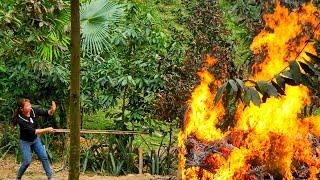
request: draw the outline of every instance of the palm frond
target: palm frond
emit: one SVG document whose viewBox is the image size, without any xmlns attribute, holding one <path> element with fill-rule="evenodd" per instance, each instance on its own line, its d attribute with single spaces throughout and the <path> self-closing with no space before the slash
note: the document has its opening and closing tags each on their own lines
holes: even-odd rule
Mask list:
<svg viewBox="0 0 320 180">
<path fill-rule="evenodd" d="M 55 14 L 48 15 L 52 16 L 51 18 L 53 25 L 54 23 L 54 28 L 50 28 L 44 27 L 40 30 L 41 34 L 45 34 L 45 36 L 43 36 L 45 40 L 38 45 L 37 47 L 37 51 L 40 55 L 41 59 L 49 61 L 53 61 L 54 59 L 58 59 L 60 55 L 63 51 L 67 50 L 70 43 L 70 38 L 68 34 L 67 35 L 66 30 L 70 25 L 70 8 L 66 8 L 59 12 L 58 16 L 53 15 Z"/>
<path fill-rule="evenodd" d="M 125 14 L 124 10 L 124 6 L 111 1 L 103 0 L 93 0 L 81 6 L 80 12 L 81 32 L 81 38 L 82 42 L 81 49 L 85 56 L 86 53 L 93 54 L 99 54 L 104 50 L 108 51 L 111 46 L 112 32 L 113 32 L 112 28 L 116 23 L 118 26 L 122 26 L 121 21 Z"/>
</svg>

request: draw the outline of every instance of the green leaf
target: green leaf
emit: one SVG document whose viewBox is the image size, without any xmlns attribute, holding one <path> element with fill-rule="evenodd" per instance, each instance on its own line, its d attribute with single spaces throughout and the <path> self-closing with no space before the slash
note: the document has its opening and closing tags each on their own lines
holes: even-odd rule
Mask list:
<svg viewBox="0 0 320 180">
<path fill-rule="evenodd" d="M 265 81 L 257 81 L 257 83 L 255 87 L 256 87 L 256 88 L 262 95 L 267 94 L 267 88 L 265 84 L 267 84 L 267 82 Z"/>
<path fill-rule="evenodd" d="M 231 78 L 228 82 L 231 86 L 234 92 L 237 92 L 238 90 L 238 88 L 236 82 L 232 79 Z"/>
<path fill-rule="evenodd" d="M 262 95 L 267 95 L 277 97 L 278 95 L 277 89 L 271 84 L 265 81 L 257 81 L 257 88 L 258 86 L 257 90 L 261 92 Z"/>
<path fill-rule="evenodd" d="M 109 154 L 112 166 L 112 170 L 114 170 L 111 172 L 115 173 L 116 167 L 116 166 L 113 154 L 110 152 Z"/>
<path fill-rule="evenodd" d="M 277 74 L 275 77 L 276 79 L 277 84 L 278 84 L 281 89 L 285 89 L 285 79 L 281 76 Z"/>
<path fill-rule="evenodd" d="M 271 81 L 271 84 L 276 88 L 278 93 L 282 95 L 286 95 L 285 94 L 284 90 L 276 83 L 277 82 Z"/>
<path fill-rule="evenodd" d="M 252 101 L 254 105 L 259 106 L 260 106 L 261 102 L 260 96 L 258 92 L 254 88 L 250 87 L 245 87 L 244 89 L 244 93 L 243 100 L 244 104 L 248 106 L 249 104 L 250 106 L 250 101 Z"/>
<path fill-rule="evenodd" d="M 251 94 L 248 87 L 245 87 L 244 90 L 243 101 L 245 105 L 249 106 L 251 98 Z"/>
<path fill-rule="evenodd" d="M 282 74 L 286 77 L 292 79 L 293 79 L 292 74 L 290 71 L 291 70 L 286 70 L 288 71 L 284 71 Z"/>
<path fill-rule="evenodd" d="M 300 70 L 299 64 L 295 61 L 290 61 L 289 63 L 290 71 L 292 75 L 292 77 L 297 83 L 301 83 L 303 82 L 302 77 Z"/>
<path fill-rule="evenodd" d="M 225 82 L 218 90 L 215 96 L 214 101 L 215 106 L 221 98 L 223 94 L 226 89 L 226 87 L 228 84 L 228 82 Z"/>
<path fill-rule="evenodd" d="M 315 55 L 308 52 L 305 53 L 310 57 L 313 62 L 319 65 L 320 65 L 320 57 L 318 57 Z"/>
<path fill-rule="evenodd" d="M 80 11 L 81 33 L 81 49 L 83 53 L 98 54 L 105 50 L 109 50 L 111 48 L 112 34 L 113 30 L 111 28 L 117 24 L 117 28 L 121 28 L 124 24 L 119 22 L 124 18 L 125 14 L 124 10 L 124 6 L 111 1 L 101 0 L 92 0 L 82 5 Z"/>
<path fill-rule="evenodd" d="M 315 72 L 309 67 L 310 66 L 302 62 L 298 61 L 298 62 L 300 66 L 304 71 L 306 73 L 311 75 L 312 76 L 316 75 L 315 74 Z"/>
<path fill-rule="evenodd" d="M 302 67 L 301 65 L 301 67 L 306 71 L 308 71 L 308 68 L 313 72 L 309 73 L 311 76 L 316 75 L 316 76 L 320 76 L 320 69 L 319 69 L 313 66 L 315 65 L 308 61 L 304 61 L 306 62 L 304 63 L 301 62 Z M 306 70 L 304 69 L 305 67 L 306 69 Z M 306 65 L 307 67 L 304 66 Z"/>
<path fill-rule="evenodd" d="M 0 72 L 6 72 L 6 67 L 4 66 L 0 66 Z"/>
<path fill-rule="evenodd" d="M 282 77 L 284 80 L 285 84 L 291 85 L 292 86 L 296 86 L 300 84 L 298 83 L 294 80 L 295 79 L 284 77 L 282 76 Z"/>
<path fill-rule="evenodd" d="M 128 79 L 124 78 L 123 79 L 121 83 L 122 86 L 126 86 L 128 81 L 126 80 Z"/>
<path fill-rule="evenodd" d="M 249 89 L 251 97 L 251 101 L 252 101 L 254 105 L 259 106 L 260 106 L 261 102 L 261 100 L 259 94 L 254 88 L 250 87 L 249 88 Z"/>
<path fill-rule="evenodd" d="M 315 89 L 316 88 L 313 84 L 310 77 L 304 74 L 302 74 L 301 77 L 302 80 L 301 83 L 302 84 L 306 86 L 311 89 Z"/>
<path fill-rule="evenodd" d="M 319 116 L 320 114 L 320 108 L 317 108 L 317 109 L 313 111 L 312 115 L 317 116 Z"/>
<path fill-rule="evenodd" d="M 129 82 L 133 85 L 135 86 L 136 84 L 131 75 L 129 75 L 128 77 L 127 75 L 128 82 Z"/>
<path fill-rule="evenodd" d="M 235 79 L 236 81 L 243 90 L 244 88 L 244 82 L 241 80 L 237 78 Z"/>
</svg>

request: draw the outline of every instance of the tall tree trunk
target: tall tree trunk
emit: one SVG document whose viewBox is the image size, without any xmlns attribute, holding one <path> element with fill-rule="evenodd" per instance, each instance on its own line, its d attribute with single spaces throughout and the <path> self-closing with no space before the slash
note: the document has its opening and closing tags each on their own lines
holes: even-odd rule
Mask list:
<svg viewBox="0 0 320 180">
<path fill-rule="evenodd" d="M 80 25 L 79 4 L 79 0 L 71 0 L 71 70 L 70 103 L 70 147 L 69 170 L 69 180 L 79 180 L 80 164 Z"/>
</svg>

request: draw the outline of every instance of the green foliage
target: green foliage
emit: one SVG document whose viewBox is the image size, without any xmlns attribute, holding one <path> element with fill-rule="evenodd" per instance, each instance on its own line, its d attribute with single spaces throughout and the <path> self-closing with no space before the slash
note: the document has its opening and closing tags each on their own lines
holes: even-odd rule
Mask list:
<svg viewBox="0 0 320 180">
<path fill-rule="evenodd" d="M 7 102 L 6 106 L 7 110 L 1 109 L 1 112 L 5 115 L 4 119 L 9 120 L 12 115 L 12 110 L 16 105 L 16 100 L 21 97 L 25 97 L 30 98 L 33 104 L 40 104 L 44 102 L 50 103 L 50 99 L 59 100 L 59 110 L 66 105 L 64 103 L 68 93 L 68 65 L 63 61 L 68 58 L 67 52 L 69 43 L 68 26 L 69 21 L 68 3 L 60 0 L 55 2 L 43 1 L 28 1 L 20 0 L 18 1 L 7 1 L 4 6 L 1 6 L 0 20 L 0 25 L 3 29 L 0 33 L 0 41 L 4 46 L 0 47 L 1 71 L 0 76 L 1 88 L 5 90 L 0 93 L 0 97 L 5 97 Z M 62 122 L 66 120 L 61 116 L 60 119 Z"/>
<path fill-rule="evenodd" d="M 129 137 L 129 141 L 126 143 L 119 141 L 119 137 L 113 136 L 105 137 L 107 136 L 99 136 L 98 138 L 92 139 L 92 137 L 87 136 L 88 139 L 91 139 L 96 142 L 81 150 L 81 157 L 82 171 L 84 172 L 88 170 L 95 172 L 99 172 L 103 174 L 114 175 L 118 175 L 130 172 L 137 172 L 137 167 L 134 165 L 136 164 L 135 160 L 137 155 L 134 151 L 132 144 L 132 138 Z"/>
<path fill-rule="evenodd" d="M 177 129 L 172 129 L 173 125 L 170 123 L 163 122 L 156 120 L 146 120 L 142 122 L 132 124 L 128 122 L 126 125 L 128 129 L 133 129 L 137 131 L 149 131 L 150 135 L 137 136 L 128 138 L 117 136 L 84 136 L 88 142 L 95 141 L 95 144 L 87 148 L 83 149 L 81 154 L 83 166 L 82 167 L 82 171 L 95 171 L 104 174 L 115 175 L 131 173 L 137 173 L 137 150 L 139 147 L 143 147 L 144 157 L 144 163 L 149 173 L 154 174 L 170 174 L 175 173 L 175 170 L 177 162 L 175 148 L 175 140 L 179 130 Z M 94 128 L 95 129 L 112 129 L 115 123 L 109 116 L 115 110 L 111 110 L 106 112 L 101 111 L 83 116 L 84 120 L 83 128 L 88 129 Z M 115 152 L 111 150 L 107 151 L 108 147 L 107 142 L 111 142 L 110 146 L 122 149 L 121 151 L 126 155 L 123 156 L 132 156 L 131 159 L 116 158 L 118 150 L 114 150 Z M 105 144 L 101 149 L 105 149 L 102 151 L 99 150 L 93 151 L 94 145 Z M 134 151 L 130 153 L 130 148 L 121 146 L 121 144 L 126 144 L 127 142 Z M 130 162 L 132 161 L 128 168 L 124 162 Z M 97 155 L 97 152 L 101 153 L 105 153 L 104 156 L 100 155 Z M 82 145 L 86 147 L 86 144 Z M 111 140 L 114 144 L 112 145 Z"/>
<path fill-rule="evenodd" d="M 111 175 L 119 175 L 121 173 L 122 167 L 124 163 L 124 161 L 120 161 L 116 159 L 115 161 L 114 156 L 112 153 L 109 153 L 110 157 L 111 163 L 112 166 L 111 166 L 109 171 Z"/>
<path fill-rule="evenodd" d="M 60 162 L 60 159 L 63 153 L 65 146 L 66 142 L 67 144 L 65 136 L 62 134 L 46 134 L 46 133 L 40 136 L 43 145 L 48 155 L 49 160 L 52 162 Z"/>
<path fill-rule="evenodd" d="M 109 113 L 101 110 L 95 112 L 83 114 L 83 124 L 82 128 L 85 129 L 95 129 L 99 130 L 108 129 L 113 129 L 113 128 L 115 125 L 114 121 L 109 116 L 110 113 L 113 113 L 111 108 Z"/>
<path fill-rule="evenodd" d="M 6 155 L 11 154 L 13 154 L 16 159 L 16 161 L 20 162 L 22 160 L 22 156 L 20 152 L 20 147 L 18 139 L 19 135 L 18 130 L 17 128 L 11 129 L 10 129 L 7 127 L 4 132 L 2 137 L 0 137 L 1 146 L 0 147 L 0 162 Z M 6 125 L 8 126 L 8 124 Z"/>
<path fill-rule="evenodd" d="M 52 61 L 60 58 L 62 52 L 68 50 L 68 46 L 70 45 L 70 39 L 69 35 L 70 35 L 68 31 L 70 19 L 70 10 L 69 8 L 65 8 L 63 9 L 59 9 L 59 13 L 55 14 L 54 13 L 46 15 L 51 18 L 46 22 L 39 24 L 40 28 L 38 29 L 40 30 L 39 35 L 42 39 L 41 44 L 37 47 L 36 51 L 40 54 L 40 57 L 44 60 Z M 27 40 L 31 42 L 36 42 L 34 38 L 38 38 L 35 36 L 31 35 Z M 70 5 L 66 3 L 67 4 L 63 4 L 63 5 L 68 7 Z M 45 37 L 41 36 L 45 34 Z M 46 26 L 43 25 L 46 24 Z"/>
<path fill-rule="evenodd" d="M 224 83 L 218 90 L 215 96 L 214 100 L 215 104 L 220 100 L 222 96 L 236 96 L 236 102 L 239 98 L 247 107 L 250 103 L 251 100 L 254 105 L 258 106 L 268 98 L 272 96 L 277 97 L 284 94 L 286 85 L 296 86 L 301 84 L 307 87 L 315 94 L 319 92 L 317 87 L 319 86 L 320 71 L 319 66 L 320 62 L 320 58 L 310 53 L 305 53 L 310 57 L 311 61 L 306 60 L 302 62 L 303 61 L 290 61 L 288 66 L 283 70 L 276 75 L 270 80 L 271 82 L 264 81 L 260 81 L 246 80 L 244 81 L 250 82 L 254 86 L 245 86 L 243 82 L 239 79 L 233 80 L 231 79 Z M 276 78 L 276 82 L 272 80 Z M 260 93 L 262 97 L 261 100 Z M 299 70 L 302 69 L 303 71 Z"/>
<path fill-rule="evenodd" d="M 319 116 L 320 114 L 320 108 L 318 108 L 314 110 L 312 114 L 315 116 Z"/>
<path fill-rule="evenodd" d="M 221 38 L 221 34 L 225 34 L 226 31 L 221 20 L 221 12 L 217 5 L 217 1 L 209 1 L 205 0 L 197 1 L 193 0 L 191 1 L 173 1 L 182 4 L 178 6 L 181 10 L 173 12 L 179 17 L 176 21 L 183 25 L 190 35 L 186 36 L 178 36 L 181 32 L 177 33 L 178 38 L 176 41 L 180 43 L 184 43 L 186 45 L 184 60 L 181 64 L 174 65 L 168 68 L 169 73 L 165 76 L 165 84 L 164 89 L 157 94 L 156 109 L 156 117 L 164 121 L 172 122 L 176 122 L 182 119 L 187 105 L 186 101 L 190 98 L 191 92 L 194 87 L 198 82 L 198 76 L 195 74 L 200 71 L 203 66 L 203 60 L 208 53 L 219 60 L 219 67 L 214 69 L 210 69 L 217 78 L 221 78 L 224 65 L 229 64 L 232 55 L 225 45 Z"/>
<path fill-rule="evenodd" d="M 81 49 L 83 54 L 99 54 L 104 51 L 109 51 L 112 46 L 112 33 L 116 31 L 120 31 L 122 29 L 123 23 L 119 23 L 124 20 L 123 19 L 125 15 L 124 10 L 124 6 L 111 1 L 101 0 L 92 0 L 92 1 L 85 3 L 81 6 L 80 12 L 81 32 L 81 39 L 82 37 L 81 45 Z"/>
<path fill-rule="evenodd" d="M 157 104 L 157 108 L 159 112 L 159 118 L 165 119 L 169 121 L 178 116 L 181 120 L 186 108 L 185 102 L 190 98 L 190 90 L 194 88 L 194 84 L 197 84 L 197 78 L 196 74 L 203 66 L 203 60 L 209 55 L 219 61 L 214 68 L 208 67 L 209 71 L 218 79 L 229 79 L 235 77 L 241 77 L 243 72 L 242 67 L 250 63 L 252 56 L 249 46 L 252 40 L 253 32 L 261 27 L 260 9 L 259 2 L 247 1 L 231 1 L 227 0 L 215 1 L 198 0 L 200 1 L 184 1 L 183 5 L 189 10 L 188 16 L 182 16 L 180 22 L 186 25 L 191 34 L 191 41 L 189 41 L 189 49 L 187 49 L 184 64 L 176 67 L 172 68 L 172 76 L 168 76 L 166 82 L 165 91 L 159 93 L 160 100 Z M 228 104 L 227 114 L 232 114 L 232 104 Z"/>
<path fill-rule="evenodd" d="M 257 22 L 261 21 L 260 14 L 261 8 L 253 1 L 246 1 L 242 0 L 238 1 L 220 0 L 219 2 L 219 6 L 221 9 L 223 16 L 222 16 L 224 24 L 226 28 L 229 32 L 228 34 L 222 34 L 222 39 L 230 45 L 234 57 L 232 61 L 235 65 L 237 69 L 238 69 L 247 62 L 251 60 L 252 54 L 249 47 L 251 42 L 253 38 L 253 33 L 252 28 L 248 27 L 253 25 L 253 22 Z"/>
<path fill-rule="evenodd" d="M 8 1 L 1 11 L 0 16 L 0 26 L 3 27 L 0 35 L 3 43 L 5 41 L 5 46 L 1 48 L 0 54 L 5 60 L 14 59 L 18 56 L 25 55 L 32 55 L 39 54 L 40 59 L 51 61 L 58 58 L 62 52 L 66 51 L 69 44 L 69 37 L 66 30 L 69 22 L 70 14 L 68 10 L 68 4 L 65 2 L 60 0 L 56 2 L 51 2 L 43 0 L 39 1 L 19 1 Z"/>
<path fill-rule="evenodd" d="M 259 95 L 257 91 L 253 88 L 252 87 L 248 87 L 244 89 L 245 91 L 243 99 L 243 102 L 247 105 L 251 104 L 250 103 L 250 101 L 252 101 L 254 105 L 259 106 L 261 104 L 261 100 Z"/>
<path fill-rule="evenodd" d="M 178 16 L 174 13 L 182 13 L 183 9 L 178 2 L 156 2 L 151 0 L 142 2 L 134 1 L 126 3 L 126 20 L 124 25 L 126 28 L 122 34 L 114 34 L 111 44 L 114 49 L 108 53 L 94 54 L 86 56 L 81 60 L 81 76 L 82 92 L 81 96 L 83 112 L 93 112 L 102 108 L 114 108 L 115 110 L 108 115 L 116 123 L 114 128 L 123 129 L 128 129 L 129 124 L 139 122 L 143 122 L 157 112 L 153 107 L 157 94 L 164 90 L 168 76 L 172 76 L 170 70 L 173 66 L 177 66 L 183 60 L 186 44 L 177 40 L 188 37 L 188 32 L 177 21 Z"/>
</svg>

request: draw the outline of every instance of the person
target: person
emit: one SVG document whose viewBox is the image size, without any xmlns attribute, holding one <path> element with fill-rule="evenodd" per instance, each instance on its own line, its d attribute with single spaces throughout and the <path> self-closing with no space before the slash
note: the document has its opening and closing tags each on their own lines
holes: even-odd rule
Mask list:
<svg viewBox="0 0 320 180">
<path fill-rule="evenodd" d="M 37 108 L 33 108 L 31 104 L 29 99 L 22 98 L 18 102 L 18 106 L 14 114 L 13 119 L 13 125 L 19 125 L 20 133 L 20 147 L 22 154 L 23 161 L 18 171 L 16 179 L 18 180 L 21 179 L 24 173 L 30 165 L 32 156 L 32 150 L 37 154 L 41 162 L 47 176 L 49 180 L 53 179 L 52 178 L 52 172 L 47 154 L 45 148 L 44 148 L 38 135 L 48 132 L 53 134 L 54 130 L 52 127 L 41 129 L 37 129 L 37 121 L 39 116 L 53 116 L 56 110 L 56 104 L 53 100 L 50 110 L 44 110 Z"/>
</svg>

